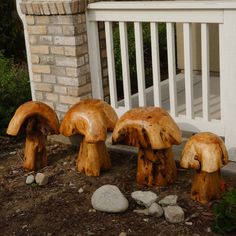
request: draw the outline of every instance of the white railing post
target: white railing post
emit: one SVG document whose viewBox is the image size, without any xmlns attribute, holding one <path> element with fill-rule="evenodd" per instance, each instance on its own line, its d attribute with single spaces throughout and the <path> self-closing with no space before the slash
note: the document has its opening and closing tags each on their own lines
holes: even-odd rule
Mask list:
<svg viewBox="0 0 236 236">
<path fill-rule="evenodd" d="M 220 25 L 220 73 L 221 111 L 221 119 L 225 126 L 225 142 L 230 155 L 230 159 L 236 161 L 236 10 L 224 10 L 224 23 Z"/>
<path fill-rule="evenodd" d="M 103 90 L 102 77 L 101 64 L 100 51 L 99 40 L 98 23 L 95 21 L 87 21 L 87 30 L 88 38 L 89 58 L 90 70 L 92 86 L 92 92 L 93 98 L 104 99 Z"/>
<path fill-rule="evenodd" d="M 24 33 L 25 41 L 26 50 L 27 60 L 29 75 L 31 91 L 32 101 L 36 100 L 35 93 L 34 85 L 32 81 L 33 79 L 33 75 L 32 68 L 31 57 L 30 48 L 29 37 L 26 28 L 27 28 L 26 19 L 25 15 L 23 14 L 22 13 L 20 7 L 21 0 L 16 0 L 16 2 L 17 12 L 23 24 Z"/>
</svg>

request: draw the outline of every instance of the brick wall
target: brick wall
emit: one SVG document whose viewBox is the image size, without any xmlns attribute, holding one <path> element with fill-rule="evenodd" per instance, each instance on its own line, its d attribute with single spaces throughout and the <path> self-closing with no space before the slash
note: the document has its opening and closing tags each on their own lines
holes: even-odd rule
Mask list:
<svg viewBox="0 0 236 236">
<path fill-rule="evenodd" d="M 21 4 L 21 12 L 26 15 L 27 31 L 29 38 L 30 50 L 31 58 L 32 68 L 33 75 L 30 82 L 33 83 L 35 98 L 37 101 L 41 101 L 49 105 L 57 112 L 59 118 L 62 119 L 65 113 L 70 107 L 82 98 L 88 98 L 92 97 L 87 39 L 85 11 L 87 4 L 94 1 L 75 0 L 67 1 L 59 1 L 47 2 L 39 0 L 23 0 Z M 105 50 L 104 26 L 100 25 L 101 33 L 101 37 L 103 41 L 101 44 L 101 55 L 103 55 L 102 64 L 103 65 L 104 89 L 105 99 L 109 101 L 108 81 L 107 74 Z"/>
</svg>

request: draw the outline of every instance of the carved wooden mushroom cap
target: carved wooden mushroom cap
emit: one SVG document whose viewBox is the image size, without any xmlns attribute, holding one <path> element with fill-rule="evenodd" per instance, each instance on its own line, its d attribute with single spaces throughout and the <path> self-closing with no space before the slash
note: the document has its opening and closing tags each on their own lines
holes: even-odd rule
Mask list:
<svg viewBox="0 0 236 236">
<path fill-rule="evenodd" d="M 18 135 L 19 132 L 21 128 L 30 118 L 34 118 L 38 121 L 37 124 L 43 133 L 49 134 L 58 134 L 59 132 L 59 122 L 56 113 L 47 105 L 41 102 L 31 101 L 30 101 L 21 105 L 16 111 L 8 126 L 7 133 L 8 134 L 14 136 Z"/>
<path fill-rule="evenodd" d="M 145 148 L 149 146 L 153 149 L 162 149 L 171 147 L 174 144 L 181 144 L 181 132 L 174 120 L 171 117 L 164 109 L 156 107 L 146 107 L 144 108 L 135 108 L 130 110 L 123 115 L 118 121 L 113 132 L 113 136 L 112 137 L 113 143 L 122 143 L 134 146 L 141 147 L 141 146 Z"/>
<path fill-rule="evenodd" d="M 222 139 L 218 136 L 212 133 L 208 132 L 203 132 L 195 135 L 190 138 L 186 144 L 183 150 L 181 158 L 180 165 L 184 168 L 189 168 L 196 169 L 210 173 L 214 172 L 228 163 L 228 154 L 226 148 Z"/>
<path fill-rule="evenodd" d="M 75 134 L 80 134 L 84 135 L 87 142 L 91 142 L 106 141 L 107 131 L 111 131 L 113 130 L 118 119 L 117 115 L 113 108 L 107 103 L 101 100 L 97 99 L 85 99 L 76 104 L 69 109 L 64 118 L 62 122 L 60 127 L 60 131 L 63 135 L 68 136 Z"/>
</svg>

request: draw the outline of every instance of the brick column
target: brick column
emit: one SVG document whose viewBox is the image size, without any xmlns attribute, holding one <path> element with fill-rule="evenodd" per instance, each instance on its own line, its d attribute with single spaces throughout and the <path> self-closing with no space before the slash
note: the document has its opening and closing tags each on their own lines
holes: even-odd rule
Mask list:
<svg viewBox="0 0 236 236">
<path fill-rule="evenodd" d="M 22 13 L 26 15 L 26 28 L 29 38 L 31 59 L 32 67 L 32 73 L 31 84 L 32 82 L 36 101 L 41 101 L 52 107 L 57 113 L 59 118 L 62 119 L 65 113 L 70 107 L 82 98 L 92 98 L 89 65 L 89 61 L 87 39 L 85 11 L 87 5 L 87 1 L 81 0 L 72 0 L 68 1 L 57 0 L 53 1 L 31 0 L 23 0 L 20 4 Z"/>
</svg>

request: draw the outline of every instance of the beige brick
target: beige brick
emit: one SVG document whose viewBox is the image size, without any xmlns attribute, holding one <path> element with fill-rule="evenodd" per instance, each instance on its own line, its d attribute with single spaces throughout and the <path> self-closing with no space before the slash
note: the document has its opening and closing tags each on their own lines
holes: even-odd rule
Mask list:
<svg viewBox="0 0 236 236">
<path fill-rule="evenodd" d="M 26 17 L 26 21 L 28 25 L 34 25 L 35 24 L 35 20 L 34 16 L 28 15 Z"/>
<path fill-rule="evenodd" d="M 66 71 L 64 67 L 61 67 L 51 66 L 51 71 L 53 75 L 57 75 L 62 76 L 66 75 Z"/>
<path fill-rule="evenodd" d="M 38 40 L 38 36 L 32 35 L 31 36 L 30 34 L 29 39 L 30 44 L 34 44 L 32 45 L 37 44 Z"/>
<path fill-rule="evenodd" d="M 65 104 L 56 104 L 55 109 L 58 111 L 66 113 L 69 109 L 69 106 Z"/>
<path fill-rule="evenodd" d="M 51 72 L 50 67 L 49 65 L 32 65 L 32 71 L 35 73 L 42 73 L 49 74 Z"/>
<path fill-rule="evenodd" d="M 49 46 L 43 45 L 34 45 L 32 46 L 31 47 L 31 53 L 36 54 L 49 54 Z"/>
<path fill-rule="evenodd" d="M 48 3 L 51 14 L 53 14 L 53 15 L 58 13 L 56 6 L 57 5 L 53 2 L 50 2 Z"/>
<path fill-rule="evenodd" d="M 62 55 L 64 55 L 64 47 L 62 46 L 51 46 L 50 48 L 51 54 Z"/>
<path fill-rule="evenodd" d="M 59 98 L 60 103 L 66 104 L 70 104 L 73 105 L 80 101 L 80 98 L 79 97 L 75 97 L 69 96 L 60 95 L 60 100 Z"/>
<path fill-rule="evenodd" d="M 44 35 L 42 36 L 38 36 L 38 43 L 40 44 L 47 45 L 51 45 L 53 42 L 53 37 L 51 36 Z"/>
<path fill-rule="evenodd" d="M 49 7 L 47 2 L 42 2 L 42 4 L 43 10 L 45 15 L 50 15 L 50 12 Z"/>
<path fill-rule="evenodd" d="M 43 82 L 46 83 L 51 83 L 55 84 L 56 82 L 56 76 L 54 75 L 46 74 L 44 75 L 43 76 Z"/>
<path fill-rule="evenodd" d="M 61 36 L 55 36 L 54 39 L 54 44 L 57 45 L 63 45 L 72 46 L 76 45 L 76 38 L 74 37 L 67 36 L 69 37 Z"/>
<path fill-rule="evenodd" d="M 88 49 L 87 44 L 83 44 L 85 45 L 77 46 L 77 56 L 79 54 L 80 55 L 88 53 Z"/>
<path fill-rule="evenodd" d="M 76 26 L 76 33 L 79 34 L 87 32 L 86 31 L 86 26 L 87 28 L 86 23 L 82 23 Z"/>
<path fill-rule="evenodd" d="M 28 16 L 29 15 L 33 15 L 33 9 L 31 4 L 27 4 L 26 7 Z"/>
<path fill-rule="evenodd" d="M 41 82 L 42 81 L 41 76 L 41 74 L 37 74 L 33 73 L 33 78 L 31 79 L 35 82 Z"/>
<path fill-rule="evenodd" d="M 57 56 L 55 57 L 56 65 L 59 66 L 64 66 L 64 67 L 68 66 L 73 67 L 77 67 L 78 65 L 78 59 L 75 57 L 63 57 Z"/>
<path fill-rule="evenodd" d="M 41 11 L 38 3 L 31 3 L 32 5 L 33 11 L 35 16 L 36 15 L 40 15 L 41 13 Z"/>
<path fill-rule="evenodd" d="M 71 2 L 63 2 L 64 7 L 66 14 L 72 14 Z"/>
<path fill-rule="evenodd" d="M 77 95 L 83 95 L 84 94 L 91 93 L 92 89 L 91 83 L 90 83 L 88 84 L 87 84 L 83 86 L 79 87 L 79 94 Z"/>
<path fill-rule="evenodd" d="M 78 68 L 78 72 L 80 76 L 83 75 L 87 74 L 88 72 L 89 74 L 89 65 L 87 64 Z"/>
<path fill-rule="evenodd" d="M 54 56 L 50 56 L 49 54 L 49 56 L 41 55 L 40 58 L 40 64 L 49 65 L 54 65 L 55 64 L 55 60 Z"/>
<path fill-rule="evenodd" d="M 34 83 L 34 86 L 35 90 L 43 91 L 48 92 L 52 92 L 53 91 L 53 87 L 52 84 L 42 83 Z"/>
<path fill-rule="evenodd" d="M 76 47 L 65 47 L 65 55 L 68 56 L 76 56 L 77 54 L 77 52 Z"/>
<path fill-rule="evenodd" d="M 46 99 L 50 101 L 57 102 L 58 102 L 58 94 L 50 93 L 46 93 L 45 96 L 46 94 Z"/>
<path fill-rule="evenodd" d="M 65 14 L 65 10 L 62 2 L 56 2 L 56 6 L 59 14 Z"/>
<path fill-rule="evenodd" d="M 34 64 L 38 64 L 40 61 L 39 56 L 35 55 L 31 55 L 31 62 Z"/>
<path fill-rule="evenodd" d="M 67 68 L 66 69 L 66 75 L 72 77 L 78 77 L 79 73 L 78 72 L 78 68 L 73 68 L 69 67 Z"/>
<path fill-rule="evenodd" d="M 79 85 L 79 81 L 78 78 L 63 77 L 59 77 L 57 78 L 58 84 L 65 85 L 73 86 L 77 86 Z"/>
<path fill-rule="evenodd" d="M 54 92 L 61 94 L 67 94 L 67 87 L 58 85 L 55 85 L 54 88 Z"/>
<path fill-rule="evenodd" d="M 79 88 L 77 87 L 68 87 L 68 95 L 71 96 L 77 97 L 79 94 Z"/>
<path fill-rule="evenodd" d="M 108 76 L 108 69 L 106 68 L 104 69 L 103 69 L 102 73 L 104 77 Z"/>
<path fill-rule="evenodd" d="M 36 100 L 43 100 L 44 98 L 44 97 L 42 92 L 36 91 L 35 94 Z"/>
<path fill-rule="evenodd" d="M 20 3 L 21 12 L 24 14 L 26 14 L 27 13 L 26 4 L 24 3 Z"/>
<path fill-rule="evenodd" d="M 62 15 L 58 16 L 56 21 L 52 22 L 55 24 L 56 23 L 62 25 L 68 25 L 73 24 L 73 19 L 77 16 L 67 15 Z"/>
<path fill-rule="evenodd" d="M 67 36 L 71 36 L 75 35 L 76 30 L 74 26 L 72 25 L 73 26 L 68 25 L 67 26 L 63 26 L 63 34 Z"/>
<path fill-rule="evenodd" d="M 54 26 L 48 26 L 48 34 L 53 35 L 62 35 L 63 33 L 62 27 L 60 26 L 52 25 Z"/>
<path fill-rule="evenodd" d="M 36 17 L 36 21 L 37 25 L 48 25 L 50 21 L 50 20 L 49 16 L 36 16 L 35 19 Z"/>
<path fill-rule="evenodd" d="M 45 26 L 37 26 L 33 25 L 35 26 L 30 26 L 26 27 L 28 28 L 28 33 L 34 35 L 40 35 L 47 34 L 47 27 Z"/>
</svg>

